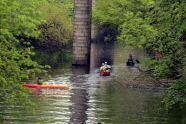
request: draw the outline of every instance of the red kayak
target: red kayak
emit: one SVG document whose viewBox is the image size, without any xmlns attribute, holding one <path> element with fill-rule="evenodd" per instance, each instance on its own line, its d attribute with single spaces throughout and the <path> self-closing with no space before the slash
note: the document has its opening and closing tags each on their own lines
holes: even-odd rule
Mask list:
<svg viewBox="0 0 186 124">
<path fill-rule="evenodd" d="M 71 88 L 68 86 L 64 86 L 50 85 L 44 85 L 30 84 L 22 84 L 23 87 L 36 88 L 51 88 L 56 89 L 54 88 L 64 89 Z"/>
<path fill-rule="evenodd" d="M 100 76 L 110 76 L 110 72 L 100 72 Z"/>
</svg>

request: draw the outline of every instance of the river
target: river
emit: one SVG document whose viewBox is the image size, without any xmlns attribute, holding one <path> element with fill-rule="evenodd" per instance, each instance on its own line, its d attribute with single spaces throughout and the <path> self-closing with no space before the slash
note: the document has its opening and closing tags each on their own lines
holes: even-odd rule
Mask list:
<svg viewBox="0 0 186 124">
<path fill-rule="evenodd" d="M 124 61 L 126 58 L 126 54 L 123 54 L 122 50 L 117 49 L 113 54 L 114 59 L 110 61 L 107 59 L 112 65 L 112 72 L 111 76 L 105 77 L 99 76 L 99 74 L 94 72 L 96 66 L 92 64 L 91 68 L 86 67 L 72 66 L 70 64 L 66 63 L 67 66 L 63 66 L 51 69 L 49 73 L 52 77 L 49 79 L 44 81 L 45 84 L 66 85 L 70 86 L 70 89 L 66 90 L 57 89 L 43 89 L 38 91 L 34 91 L 32 97 L 37 105 L 37 108 L 33 108 L 36 114 L 29 113 L 21 109 L 10 108 L 2 114 L 4 114 L 4 118 L 3 122 L 6 124 L 62 124 L 94 124 L 97 122 L 101 122 L 105 124 L 182 124 L 180 116 L 172 115 L 165 114 L 161 109 L 161 101 L 163 97 L 164 93 L 164 88 L 151 85 L 147 87 L 137 88 L 139 87 L 133 87 L 129 85 L 132 79 L 128 77 L 135 75 L 134 78 L 140 75 L 139 74 L 137 68 L 130 68 L 126 67 Z M 104 61 L 105 57 L 104 57 L 98 62 Z M 1 109 L 3 104 L 1 102 Z"/>
</svg>

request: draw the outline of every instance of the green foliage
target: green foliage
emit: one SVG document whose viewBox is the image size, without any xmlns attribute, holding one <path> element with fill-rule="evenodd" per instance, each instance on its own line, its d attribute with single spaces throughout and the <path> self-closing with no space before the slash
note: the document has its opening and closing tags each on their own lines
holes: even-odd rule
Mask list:
<svg viewBox="0 0 186 124">
<path fill-rule="evenodd" d="M 164 104 L 166 109 L 169 110 L 178 109 L 182 109 L 185 105 L 186 107 L 186 77 L 184 77 L 179 80 L 173 85 L 169 88 L 168 87 L 167 93 L 163 101 Z"/>
<path fill-rule="evenodd" d="M 64 45 L 69 43 L 70 40 L 71 42 L 73 26 L 72 25 L 72 7 L 73 5 L 71 0 L 65 0 L 61 1 L 57 0 L 48 0 L 50 1 L 44 4 L 41 4 L 38 6 L 40 11 L 42 11 L 44 14 L 44 19 L 47 21 L 39 26 L 41 30 L 41 35 L 40 33 L 39 40 L 40 46 L 46 47 L 51 47 L 53 46 L 54 48 L 61 47 L 60 44 Z"/>
<path fill-rule="evenodd" d="M 156 64 L 157 66 L 158 61 L 150 59 L 151 58 L 147 58 L 140 60 L 141 65 L 149 69 L 153 69 Z"/>
<path fill-rule="evenodd" d="M 51 52 L 53 53 L 46 51 L 36 51 L 36 55 L 33 56 L 34 61 L 35 60 L 37 60 L 38 63 L 41 64 L 45 64 L 49 65 L 53 67 L 58 67 L 62 65 L 62 63 L 70 63 L 72 58 L 72 54 L 71 51 L 61 52 L 62 51 L 58 52 Z M 49 60 L 51 61 L 48 61 Z"/>
<path fill-rule="evenodd" d="M 1 14 L 0 12 L 1 21 L 0 25 L 1 29 L 1 33 L 2 33 L 1 37 L 2 41 L 6 41 L 8 37 L 10 40 L 13 36 L 17 36 L 24 35 L 30 37 L 34 37 L 38 35 L 39 33 L 40 32 L 35 29 L 37 29 L 37 25 L 41 24 L 44 20 L 41 18 L 40 13 L 39 11 L 34 11 L 37 9 L 34 5 L 37 3 L 36 0 L 27 0 L 29 1 L 15 0 L 9 1 L 5 0 L 1 0 L 0 4 Z"/>
<path fill-rule="evenodd" d="M 119 37 L 118 35 L 118 40 L 119 42 L 123 42 L 128 45 L 138 47 L 143 47 L 145 43 L 153 38 L 157 33 L 157 32 L 151 25 L 150 26 L 148 21 L 144 20 L 146 14 L 152 6 L 155 3 L 151 0 L 147 0 L 145 1 L 139 0 L 141 1 L 129 0 L 108 0 L 110 1 L 104 0 L 98 0 L 96 7 L 94 11 L 94 17 L 93 15 L 94 22 L 100 26 L 100 25 L 111 24 L 113 28 L 117 28 L 120 33 Z"/>
<path fill-rule="evenodd" d="M 149 52 L 153 53 L 158 51 L 162 54 L 162 58 L 159 65 L 156 65 L 155 70 L 155 75 L 162 77 L 173 77 L 177 75 L 179 75 L 180 71 L 179 70 L 183 67 L 182 65 L 184 57 L 184 49 L 181 41 L 185 40 L 186 25 L 185 21 L 183 21 L 186 16 L 183 12 L 185 12 L 186 10 L 185 2 L 171 1 L 167 1 L 161 0 L 156 2 L 153 9 L 149 12 L 148 19 L 151 20 L 151 25 L 156 28 L 158 32 L 157 36 L 154 37 L 154 40 L 152 40 L 146 43 L 145 47 L 149 50 Z"/>
<path fill-rule="evenodd" d="M 37 5 L 45 1 L 29 0 L 25 0 L 27 1 L 21 0 L 0 0 L 0 10 L 1 8 L 0 16 L 1 20 L 0 27 L 0 101 L 6 104 L 21 104 L 23 105 L 30 104 L 30 100 L 28 100 L 28 96 L 26 88 L 21 87 L 20 83 L 21 85 L 26 80 L 30 78 L 35 76 L 35 74 L 39 73 L 44 72 L 44 66 L 39 65 L 29 57 L 34 54 L 31 50 L 31 48 L 23 47 L 20 45 L 28 42 L 24 40 L 18 38 L 23 35 L 26 38 L 33 37 L 37 37 L 40 32 L 37 28 L 40 24 L 44 22 L 44 21 L 39 10 L 38 12 Z"/>
<path fill-rule="evenodd" d="M 128 23 L 123 23 L 120 27 L 121 34 L 118 38 L 118 40 L 122 42 L 123 41 L 125 41 L 125 44 L 128 45 L 135 47 L 139 47 L 140 48 L 144 47 L 144 46 L 148 41 L 153 39 L 153 38 L 156 34 L 157 33 L 155 29 L 154 31 L 154 28 L 143 20 L 139 18 L 135 18 L 137 19 L 132 19 L 128 21 L 126 22 Z"/>
</svg>

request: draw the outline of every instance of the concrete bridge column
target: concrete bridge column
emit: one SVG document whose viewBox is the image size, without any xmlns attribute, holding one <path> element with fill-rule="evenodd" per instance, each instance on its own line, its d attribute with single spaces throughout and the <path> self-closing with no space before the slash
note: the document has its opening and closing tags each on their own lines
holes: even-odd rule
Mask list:
<svg viewBox="0 0 186 124">
<path fill-rule="evenodd" d="M 90 54 L 90 50 L 91 32 L 91 14 L 92 0 L 74 0 L 74 26 L 73 43 L 73 63 L 71 64 L 78 65 L 89 65 Z"/>
</svg>

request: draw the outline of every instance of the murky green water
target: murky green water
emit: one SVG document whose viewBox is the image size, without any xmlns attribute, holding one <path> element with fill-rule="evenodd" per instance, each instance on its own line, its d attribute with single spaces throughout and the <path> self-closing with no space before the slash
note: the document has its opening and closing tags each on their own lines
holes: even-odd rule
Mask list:
<svg viewBox="0 0 186 124">
<path fill-rule="evenodd" d="M 35 91 L 35 95 L 33 97 L 38 105 L 38 108 L 35 108 L 36 114 L 32 114 L 24 113 L 24 111 L 12 109 L 8 110 L 5 114 L 4 123 L 23 124 L 92 124 L 99 121 L 108 124 L 108 123 L 117 124 L 177 124 L 173 122 L 179 123 L 180 117 L 171 117 L 159 111 L 160 104 L 163 94 L 163 90 L 158 88 L 150 89 L 127 88 L 122 86 L 118 83 L 116 74 L 118 69 L 125 68 L 125 66 L 119 65 L 115 65 L 113 71 L 112 75 L 109 77 L 101 77 L 97 74 L 92 71 L 90 74 L 87 74 L 87 70 L 84 68 L 59 68 L 52 71 L 53 78 L 45 82 L 49 84 L 64 85 L 69 85 L 71 88 L 67 90 L 42 89 L 41 91 Z M 20 116 L 12 116 L 16 111 Z"/>
<path fill-rule="evenodd" d="M 164 94 L 164 88 L 155 86 L 148 80 L 138 72 L 136 68 L 129 68 L 124 65 L 124 60 L 128 54 L 117 49 L 114 54 L 113 68 L 111 76 L 107 77 L 101 77 L 93 71 L 95 70 L 92 65 L 90 70 L 84 67 L 72 67 L 71 65 L 59 67 L 50 71 L 52 77 L 50 80 L 46 80 L 44 83 L 48 84 L 63 85 L 69 85 L 71 88 L 68 90 L 52 89 L 48 89 L 34 90 L 32 97 L 38 106 L 31 109 L 36 113 L 27 112 L 22 108 L 25 106 L 16 106 L 6 105 L 0 102 L 0 109 L 3 110 L 5 105 L 7 109 L 0 112 L 4 115 L 3 123 L 8 124 L 94 124 L 97 122 L 101 122 L 105 124 L 184 124 L 183 116 L 178 113 L 174 113 L 170 116 L 171 115 L 166 114 L 160 110 L 160 105 L 162 98 Z M 133 87 L 133 80 L 139 78 L 137 77 L 141 77 L 140 82 L 136 82 L 143 87 Z"/>
</svg>

